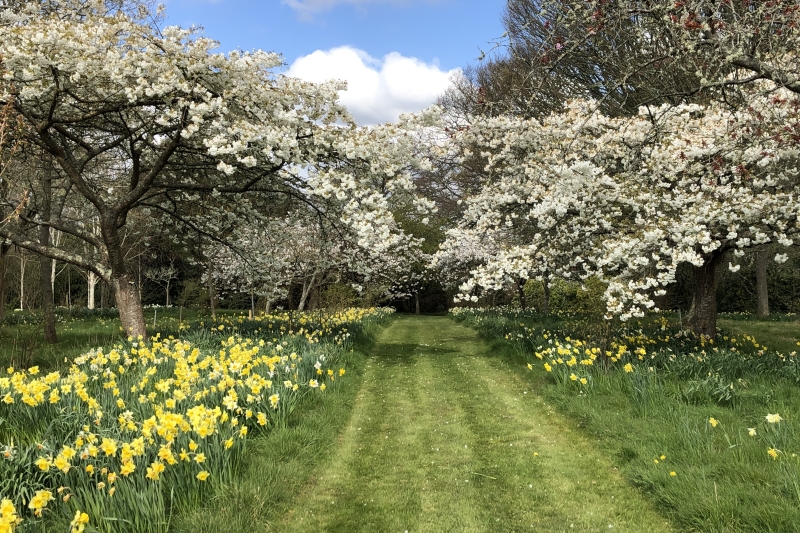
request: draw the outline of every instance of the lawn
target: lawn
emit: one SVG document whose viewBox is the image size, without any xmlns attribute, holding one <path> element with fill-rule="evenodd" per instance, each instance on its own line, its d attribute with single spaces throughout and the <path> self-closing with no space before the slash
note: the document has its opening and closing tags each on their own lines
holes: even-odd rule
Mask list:
<svg viewBox="0 0 800 533">
<path fill-rule="evenodd" d="M 615 332 L 614 341 L 590 355 L 605 340 L 595 321 L 586 318 L 542 319 L 529 315 L 475 312 L 458 317 L 482 331 L 486 338 L 495 340 L 496 349 L 522 364 L 531 364 L 530 383 L 544 399 L 569 418 L 610 457 L 628 481 L 638 487 L 679 529 L 712 532 L 761 531 L 792 531 L 800 521 L 800 433 L 797 428 L 800 411 L 800 379 L 795 355 L 764 350 L 762 346 L 791 346 L 799 331 L 793 322 L 724 321 L 725 330 L 716 344 L 700 343 L 674 329 L 669 318 L 653 318 Z"/>
</svg>

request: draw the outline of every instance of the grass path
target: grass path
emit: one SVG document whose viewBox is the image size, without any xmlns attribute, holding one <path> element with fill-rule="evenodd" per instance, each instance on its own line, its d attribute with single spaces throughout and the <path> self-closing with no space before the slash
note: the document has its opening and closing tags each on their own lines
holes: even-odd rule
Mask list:
<svg viewBox="0 0 800 533">
<path fill-rule="evenodd" d="M 669 525 L 640 494 L 628 486 L 596 443 L 588 442 L 531 390 L 520 370 L 491 354 L 490 349 L 474 332 L 445 317 L 400 317 L 382 333 L 370 356 L 352 416 L 330 457 L 315 473 L 288 513 L 275 525 L 279 531 L 381 532 L 520 531 L 670 531 Z"/>
</svg>

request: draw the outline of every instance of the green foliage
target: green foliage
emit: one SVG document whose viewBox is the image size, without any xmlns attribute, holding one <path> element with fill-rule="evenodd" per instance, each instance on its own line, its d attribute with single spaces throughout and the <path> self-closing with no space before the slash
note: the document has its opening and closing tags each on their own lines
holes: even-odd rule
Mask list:
<svg viewBox="0 0 800 533">
<path fill-rule="evenodd" d="M 601 315 L 605 313 L 605 303 L 603 299 L 603 295 L 607 285 L 595 277 L 591 277 L 579 283 L 562 279 L 555 279 L 550 282 L 550 294 L 549 307 L 551 313 L 575 313 Z M 524 288 L 528 305 L 539 312 L 543 311 L 545 300 L 543 283 L 529 279 Z M 514 302 L 519 303 L 518 297 Z"/>
<path fill-rule="evenodd" d="M 355 305 L 358 300 L 358 295 L 353 287 L 347 284 L 339 283 L 334 283 L 327 286 L 322 293 L 322 307 L 333 310 L 341 310 Z"/>
</svg>

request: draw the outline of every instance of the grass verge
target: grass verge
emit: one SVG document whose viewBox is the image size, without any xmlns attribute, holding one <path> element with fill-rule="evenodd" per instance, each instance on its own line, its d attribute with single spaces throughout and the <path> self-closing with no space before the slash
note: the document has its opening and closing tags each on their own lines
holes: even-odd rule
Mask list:
<svg viewBox="0 0 800 533">
<path fill-rule="evenodd" d="M 249 440 L 247 449 L 241 462 L 243 466 L 234 483 L 224 486 L 201 507 L 175 518 L 173 530 L 177 532 L 244 532 L 273 530 L 275 519 L 288 510 L 293 497 L 310 481 L 311 471 L 327 459 L 352 411 L 364 375 L 365 357 L 375 342 L 375 335 L 384 324 L 363 333 L 355 342 L 352 351 L 347 354 L 343 364 L 347 369 L 347 375 L 336 382 L 337 386 L 322 395 L 306 396 L 285 428 L 275 428 L 265 436 Z"/>
<path fill-rule="evenodd" d="M 496 348 L 518 364 L 532 363 L 532 385 L 550 405 L 554 406 L 611 458 L 628 480 L 640 488 L 681 530 L 711 532 L 796 531 L 800 520 L 800 432 L 796 431 L 800 409 L 800 389 L 790 372 L 779 374 L 769 367 L 742 368 L 731 354 L 697 346 L 672 364 L 648 367 L 649 353 L 629 371 L 623 370 L 621 363 L 604 368 L 600 359 L 586 371 L 579 363 L 567 370 L 589 377 L 586 385 L 544 370 L 542 362 L 516 341 L 518 333 L 538 338 L 536 323 L 517 330 L 518 316 L 506 321 L 507 340 L 494 340 Z M 776 337 L 794 335 L 788 323 L 770 336 L 763 329 L 773 323 L 737 322 L 729 327 L 734 334 L 763 332 L 759 341 L 774 349 Z M 700 373 L 691 373 L 691 365 L 685 358 L 693 353 Z M 779 414 L 782 420 L 769 422 L 767 414 Z M 658 335 L 643 329 L 642 338 Z M 546 338 L 534 342 L 548 344 Z"/>
</svg>

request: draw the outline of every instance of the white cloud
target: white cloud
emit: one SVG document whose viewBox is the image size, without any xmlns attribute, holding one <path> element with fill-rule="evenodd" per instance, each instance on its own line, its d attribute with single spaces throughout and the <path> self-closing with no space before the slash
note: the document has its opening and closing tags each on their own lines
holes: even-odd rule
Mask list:
<svg viewBox="0 0 800 533">
<path fill-rule="evenodd" d="M 451 75 L 459 70 L 443 71 L 437 66 L 393 52 L 379 60 L 369 56 L 366 52 L 347 46 L 343 46 L 324 51 L 319 50 L 297 59 L 289 68 L 287 75 L 318 83 L 330 79 L 340 79 L 348 82 L 348 90 L 341 92 L 341 99 L 360 125 L 366 125 L 396 120 L 401 113 L 418 111 L 430 106 L 449 84 Z"/>
</svg>

